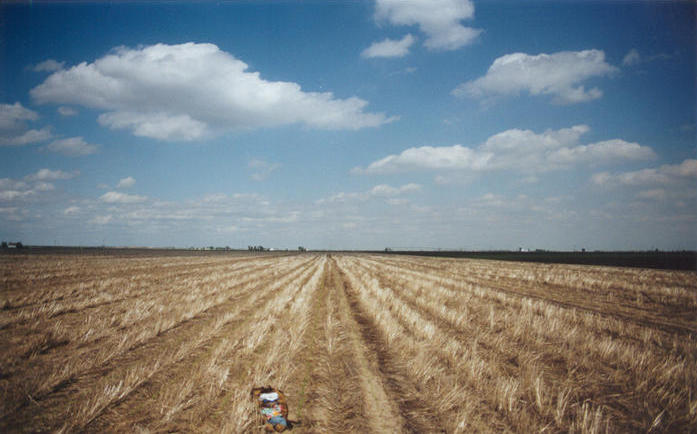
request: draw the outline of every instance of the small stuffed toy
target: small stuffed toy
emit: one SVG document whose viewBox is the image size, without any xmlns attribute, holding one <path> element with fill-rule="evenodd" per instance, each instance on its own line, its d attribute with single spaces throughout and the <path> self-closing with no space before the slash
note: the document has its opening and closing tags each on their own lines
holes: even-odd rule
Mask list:
<svg viewBox="0 0 697 434">
<path fill-rule="evenodd" d="M 252 399 L 256 402 L 259 407 L 265 430 L 269 432 L 281 432 L 291 427 L 288 418 L 288 409 L 286 397 L 282 392 L 274 388 L 267 386 L 252 389 L 251 394 Z"/>
</svg>

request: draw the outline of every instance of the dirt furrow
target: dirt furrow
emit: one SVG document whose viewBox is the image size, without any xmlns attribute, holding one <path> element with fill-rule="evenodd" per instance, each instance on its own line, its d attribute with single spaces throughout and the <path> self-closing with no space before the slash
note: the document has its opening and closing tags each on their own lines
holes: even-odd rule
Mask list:
<svg viewBox="0 0 697 434">
<path fill-rule="evenodd" d="M 335 261 L 331 261 L 332 285 L 332 304 L 334 308 L 348 345 L 353 367 L 350 380 L 360 384 L 362 415 L 370 432 L 401 432 L 405 430 L 406 422 L 400 413 L 399 402 L 399 396 L 390 397 L 384 380 L 381 376 L 377 359 L 371 349 L 363 340 L 363 335 L 361 327 L 354 317 L 354 313 L 349 302 L 347 293 L 350 289 L 349 284 L 343 277 Z"/>
<path fill-rule="evenodd" d="M 402 353 L 391 345 L 396 336 L 390 336 L 391 332 L 380 325 L 369 311 L 359 295 L 360 288 L 354 288 L 351 279 L 346 278 L 346 270 L 340 263 L 339 268 L 342 278 L 346 283 L 343 287 L 343 291 L 350 309 L 352 318 L 356 325 L 361 337 L 362 344 L 366 349 L 365 353 L 374 355 L 380 378 L 380 383 L 384 385 L 387 396 L 387 401 L 378 403 L 377 412 L 388 402 L 395 406 L 402 420 L 401 427 L 402 432 L 425 433 L 446 432 L 440 413 L 424 396 L 422 385 L 415 382 L 408 373 L 407 364 L 409 355 Z"/>
</svg>

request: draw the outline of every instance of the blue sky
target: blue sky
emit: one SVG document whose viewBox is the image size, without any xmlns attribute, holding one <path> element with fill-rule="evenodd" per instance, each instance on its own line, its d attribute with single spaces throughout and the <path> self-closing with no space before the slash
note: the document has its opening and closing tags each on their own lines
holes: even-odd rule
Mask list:
<svg viewBox="0 0 697 434">
<path fill-rule="evenodd" d="M 697 158 L 695 144 L 695 6 L 690 2 L 473 2 L 461 0 L 378 0 L 342 2 L 116 3 L 4 4 L 0 12 L 0 238 L 29 244 L 179 246 L 213 245 L 367 249 L 396 248 L 697 249 Z"/>
</svg>

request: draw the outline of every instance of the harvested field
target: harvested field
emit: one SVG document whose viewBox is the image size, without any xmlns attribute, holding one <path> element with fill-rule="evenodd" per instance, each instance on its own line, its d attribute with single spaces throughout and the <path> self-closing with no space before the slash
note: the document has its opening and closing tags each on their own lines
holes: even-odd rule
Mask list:
<svg viewBox="0 0 697 434">
<path fill-rule="evenodd" d="M 359 254 L 129 256 L 19 254 L 0 256 L 0 394 L 0 432 L 62 431 L 67 432 L 254 432 L 257 419 L 248 391 L 255 386 L 270 384 L 286 392 L 291 420 L 301 421 L 292 432 L 662 432 L 693 432 L 697 430 L 697 276 L 694 272 Z"/>
</svg>

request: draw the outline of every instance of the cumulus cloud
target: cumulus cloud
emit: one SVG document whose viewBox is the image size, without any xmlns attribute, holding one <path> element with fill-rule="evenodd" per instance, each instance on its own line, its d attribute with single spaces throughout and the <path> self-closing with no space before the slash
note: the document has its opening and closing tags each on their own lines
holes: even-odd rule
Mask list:
<svg viewBox="0 0 697 434">
<path fill-rule="evenodd" d="M 64 139 L 56 140 L 43 147 L 42 149 L 52 152 L 59 153 L 68 156 L 83 156 L 97 153 L 98 145 L 90 144 L 84 141 L 83 137 L 73 137 Z"/>
<path fill-rule="evenodd" d="M 602 172 L 594 174 L 591 179 L 594 184 L 610 186 L 618 185 L 639 186 L 668 184 L 675 183 L 680 181 L 697 179 L 697 160 L 693 159 L 686 159 L 681 164 L 665 165 L 655 168 L 649 168 L 633 171 L 617 173 Z"/>
<path fill-rule="evenodd" d="M 471 43 L 477 38 L 481 30 L 463 26 L 460 22 L 467 19 L 472 19 L 474 15 L 474 4 L 468 0 L 376 0 L 376 19 L 383 20 L 395 25 L 418 25 L 420 30 L 427 35 L 424 45 L 431 50 L 454 50 Z"/>
<path fill-rule="evenodd" d="M 49 59 L 39 63 L 35 65 L 32 69 L 37 72 L 52 72 L 60 70 L 65 66 L 65 62 L 59 62 L 53 59 Z"/>
<path fill-rule="evenodd" d="M 437 147 L 427 146 L 406 149 L 399 154 L 387 156 L 370 164 L 365 168 L 356 168 L 351 171 L 356 174 L 370 174 L 391 173 L 418 170 L 452 170 L 474 172 L 489 170 L 499 170 L 512 169 L 530 173 L 559 169 L 581 164 L 605 164 L 617 161 L 646 160 L 655 158 L 655 153 L 651 148 L 619 139 L 613 139 L 585 145 L 579 144 L 580 137 L 589 131 L 589 127 L 585 125 L 578 125 L 573 127 L 536 133 L 530 130 L 512 129 L 493 135 L 480 145 L 474 148 L 458 145 Z M 446 182 L 446 178 L 439 177 L 440 182 Z"/>
<path fill-rule="evenodd" d="M 26 121 L 35 121 L 39 117 L 37 113 L 24 107 L 18 101 L 13 104 L 0 104 L 0 146 L 20 146 L 28 144 L 41 142 L 51 138 L 50 129 L 46 127 L 39 130 L 33 129 L 27 129 Z"/>
<path fill-rule="evenodd" d="M 38 103 L 74 104 L 105 111 L 98 118 L 99 123 L 110 128 L 130 130 L 134 135 L 165 140 L 193 140 L 232 129 L 246 129 L 295 124 L 302 124 L 312 128 L 353 130 L 378 126 L 396 119 L 380 113 L 370 113 L 363 111 L 369 102 L 356 97 L 339 99 L 329 92 L 304 92 L 298 83 L 264 80 L 258 72 L 249 72 L 247 64 L 212 44 L 185 43 L 178 45 L 160 44 L 136 48 L 119 47 L 91 63 L 84 62 L 70 68 L 54 72 L 41 84 L 31 90 L 31 96 Z"/>
<path fill-rule="evenodd" d="M 133 177 L 129 176 L 125 178 L 123 178 L 117 183 L 116 188 L 129 188 L 134 186 L 136 182 L 136 181 Z"/>
<path fill-rule="evenodd" d="M 603 93 L 596 86 L 587 90 L 582 83 L 592 78 L 610 75 L 619 70 L 605 61 L 604 51 L 593 49 L 575 52 L 567 51 L 548 54 L 531 55 L 524 53 L 507 54 L 495 60 L 484 76 L 458 85 L 452 92 L 454 96 L 477 98 L 499 96 L 519 95 L 523 90 L 532 95 L 548 95 L 552 97 L 552 102 L 559 104 L 571 104 L 585 102 L 600 98 Z"/>
<path fill-rule="evenodd" d="M 109 203 L 125 204 L 136 203 L 140 203 L 146 201 L 148 197 L 137 195 L 132 195 L 119 192 L 111 191 L 104 194 L 99 198 L 102 202 Z"/>
<path fill-rule="evenodd" d="M 410 46 L 415 42 L 415 38 L 410 34 L 408 34 L 400 40 L 394 40 L 387 38 L 382 41 L 373 43 L 373 44 L 361 53 L 362 57 L 368 58 L 385 57 L 403 57 L 409 53 Z"/>
</svg>

